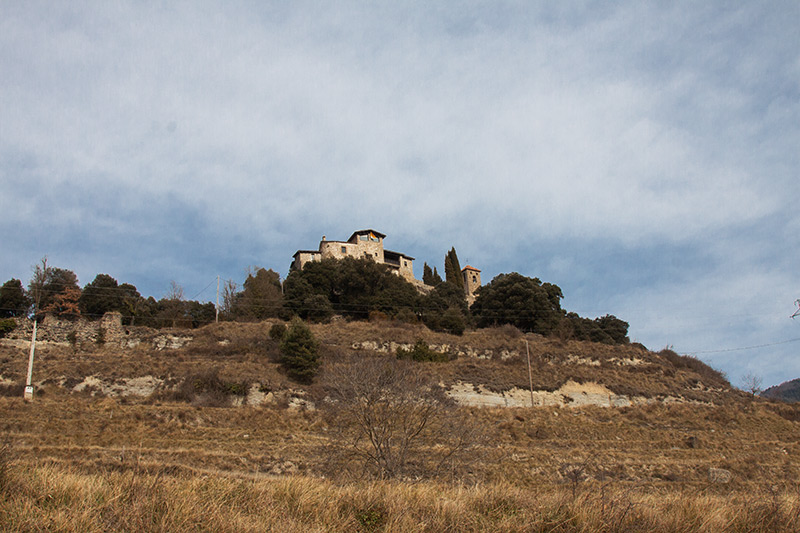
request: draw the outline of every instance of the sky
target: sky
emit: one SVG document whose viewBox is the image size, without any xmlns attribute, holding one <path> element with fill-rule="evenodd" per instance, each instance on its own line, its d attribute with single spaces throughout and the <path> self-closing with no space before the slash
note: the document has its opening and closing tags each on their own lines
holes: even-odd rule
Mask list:
<svg viewBox="0 0 800 533">
<path fill-rule="evenodd" d="M 697 356 L 727 374 L 734 386 L 748 373 L 762 377 L 764 387 L 800 377 L 800 318 L 790 319 L 799 297 L 800 178 L 800 2 L 268 2 L 0 1 L 0 281 L 18 277 L 27 285 L 33 267 L 45 254 L 52 266 L 74 270 L 83 286 L 101 272 L 137 286 L 142 294 L 163 297 L 176 280 L 191 299 L 214 300 L 217 276 L 243 283 L 248 267 L 262 266 L 286 275 L 295 250 L 316 248 L 321 238 L 344 241 L 357 229 L 373 228 L 386 234 L 386 248 L 414 256 L 418 279 L 424 262 L 443 271 L 444 254 L 454 246 L 462 263 L 481 268 L 484 284 L 500 273 L 516 272 L 561 286 L 564 308 L 592 318 L 610 313 L 630 323 L 630 340 Z"/>
</svg>

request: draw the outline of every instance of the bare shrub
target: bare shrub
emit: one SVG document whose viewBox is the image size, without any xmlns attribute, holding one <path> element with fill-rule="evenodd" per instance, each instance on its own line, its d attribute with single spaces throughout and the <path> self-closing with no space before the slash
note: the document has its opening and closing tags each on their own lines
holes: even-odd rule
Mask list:
<svg viewBox="0 0 800 533">
<path fill-rule="evenodd" d="M 693 356 L 689 355 L 679 355 L 668 346 L 657 354 L 669 362 L 677 369 L 685 369 L 696 373 L 709 384 L 714 384 L 726 387 L 730 386 L 725 374 L 715 369 Z"/>
<path fill-rule="evenodd" d="M 225 407 L 230 405 L 232 396 L 246 396 L 249 386 L 247 382 L 226 381 L 220 378 L 218 368 L 212 367 L 187 376 L 172 391 L 156 393 L 163 399 L 171 401 L 181 401 L 200 406 L 213 407 Z"/>
<path fill-rule="evenodd" d="M 477 435 L 475 427 L 467 421 L 433 381 L 412 364 L 389 357 L 365 359 L 342 364 L 330 370 L 331 400 L 328 406 L 329 418 L 368 474 L 381 479 L 438 474 L 462 451 L 474 443 Z"/>
<path fill-rule="evenodd" d="M 11 384 L 0 384 L 0 396 L 11 397 L 22 397 L 24 392 L 25 386 L 23 383 L 15 383 Z"/>
</svg>

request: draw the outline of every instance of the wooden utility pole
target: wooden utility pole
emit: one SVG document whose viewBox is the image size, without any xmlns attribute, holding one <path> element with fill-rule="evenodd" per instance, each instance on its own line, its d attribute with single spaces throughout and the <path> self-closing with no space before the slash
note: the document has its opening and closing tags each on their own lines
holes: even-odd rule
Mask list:
<svg viewBox="0 0 800 533">
<path fill-rule="evenodd" d="M 217 279 L 217 290 L 216 297 L 215 318 L 215 322 L 217 322 L 218 324 L 219 318 L 219 297 L 220 281 L 220 277 L 218 274 Z"/>
<path fill-rule="evenodd" d="M 529 383 L 531 403 L 531 407 L 535 406 L 534 405 L 534 397 L 533 392 L 532 375 L 531 364 L 529 350 L 529 344 L 527 339 L 525 339 L 526 345 L 526 352 L 528 368 L 529 378 Z"/>
</svg>

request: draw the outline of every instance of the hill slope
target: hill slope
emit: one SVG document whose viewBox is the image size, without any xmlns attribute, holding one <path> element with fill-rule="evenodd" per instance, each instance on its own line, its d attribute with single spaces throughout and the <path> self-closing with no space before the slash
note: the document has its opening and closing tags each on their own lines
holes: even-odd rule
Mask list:
<svg viewBox="0 0 800 533">
<path fill-rule="evenodd" d="M 800 378 L 798 378 L 768 388 L 759 395 L 766 398 L 788 402 L 796 402 L 800 401 Z"/>
</svg>

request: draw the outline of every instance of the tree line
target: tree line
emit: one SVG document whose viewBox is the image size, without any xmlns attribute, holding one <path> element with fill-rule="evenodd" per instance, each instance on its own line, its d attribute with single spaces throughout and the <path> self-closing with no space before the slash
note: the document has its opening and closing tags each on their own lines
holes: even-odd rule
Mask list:
<svg viewBox="0 0 800 533">
<path fill-rule="evenodd" d="M 308 263 L 301 270 L 293 269 L 282 283 L 278 272 L 261 268 L 252 268 L 241 286 L 229 279 L 222 288 L 220 310 L 213 304 L 185 299 L 181 288 L 175 282 L 163 298 L 143 297 L 133 284 L 119 282 L 108 274 L 99 274 L 81 289 L 74 271 L 49 266 L 45 257 L 35 268 L 27 290 L 19 279 L 7 280 L 0 289 L 0 318 L 50 314 L 64 318 L 99 318 L 108 311 L 121 312 L 124 324 L 157 327 L 195 327 L 214 321 L 218 311 L 220 320 L 256 320 L 297 317 L 309 321 L 325 321 L 336 315 L 356 320 L 383 318 L 424 324 L 430 329 L 459 335 L 469 328 L 481 328 L 510 324 L 523 331 L 564 338 L 616 344 L 627 343 L 628 323 L 612 315 L 591 319 L 562 309 L 563 292 L 557 285 L 516 273 L 500 274 L 478 290 L 473 305 L 468 305 L 457 252 L 452 248 L 444 257 L 445 280 L 425 262 L 423 269 L 423 281 L 428 290 L 424 294 L 389 268 L 368 258 L 327 259 Z"/>
</svg>

